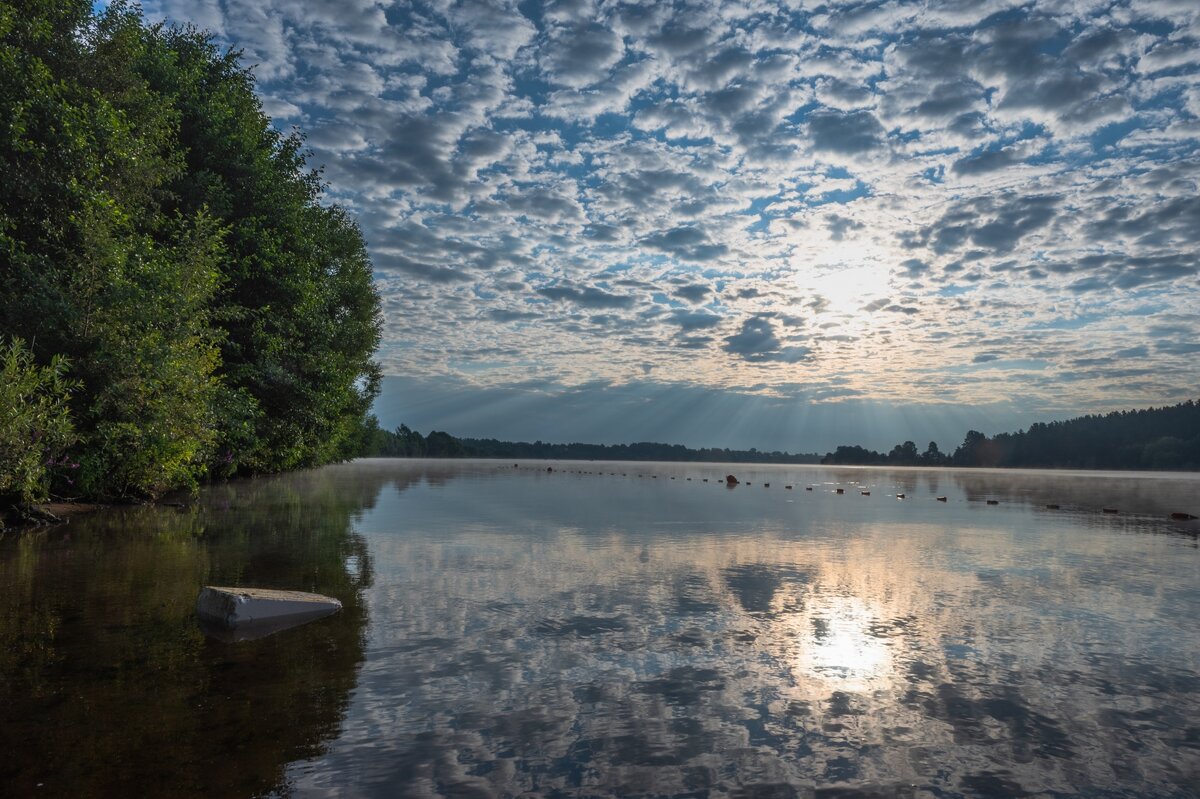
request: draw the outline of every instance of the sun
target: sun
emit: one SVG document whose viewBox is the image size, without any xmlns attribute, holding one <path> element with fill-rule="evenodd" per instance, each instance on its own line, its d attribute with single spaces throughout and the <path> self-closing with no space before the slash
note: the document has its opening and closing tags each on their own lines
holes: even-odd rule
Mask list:
<svg viewBox="0 0 1200 799">
<path fill-rule="evenodd" d="M 822 308 L 837 314 L 859 316 L 869 312 L 865 308 L 873 302 L 889 296 L 891 277 L 890 267 L 883 261 L 866 261 L 830 268 L 801 280 L 802 286 L 814 295 L 814 301 L 820 302 L 819 298 L 823 298 Z"/>
</svg>

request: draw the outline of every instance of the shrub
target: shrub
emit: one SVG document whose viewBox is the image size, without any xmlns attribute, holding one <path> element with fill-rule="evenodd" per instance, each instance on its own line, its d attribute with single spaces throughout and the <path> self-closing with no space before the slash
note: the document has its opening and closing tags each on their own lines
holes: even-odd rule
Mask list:
<svg viewBox="0 0 1200 799">
<path fill-rule="evenodd" d="M 56 355 L 47 367 L 39 367 L 21 339 L 14 339 L 5 346 L 0 346 L 0 505 L 25 507 L 49 499 L 52 478 L 59 472 L 69 482 L 71 469 L 78 467 L 67 457 L 66 450 L 77 441 L 67 401 L 75 383 L 65 378 L 69 364 L 66 358 Z"/>
</svg>

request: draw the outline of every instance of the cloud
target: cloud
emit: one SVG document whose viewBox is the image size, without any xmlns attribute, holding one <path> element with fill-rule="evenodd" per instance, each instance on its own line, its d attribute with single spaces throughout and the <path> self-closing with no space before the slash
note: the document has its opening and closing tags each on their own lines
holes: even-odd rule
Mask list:
<svg viewBox="0 0 1200 799">
<path fill-rule="evenodd" d="M 707 234 L 701 229 L 690 226 L 681 226 L 661 233 L 657 233 L 644 237 L 640 242 L 643 246 L 669 254 L 685 260 L 696 261 L 707 261 L 719 258 L 729 250 L 725 245 L 711 242 Z"/>
<path fill-rule="evenodd" d="M 617 295 L 592 286 L 587 286 L 580 288 L 569 286 L 552 286 L 538 289 L 537 293 L 546 298 L 557 301 L 566 301 L 587 308 L 610 308 L 619 309 L 631 307 L 634 303 L 634 298 L 627 295 Z"/>
<path fill-rule="evenodd" d="M 793 363 L 807 359 L 812 352 L 809 348 L 801 346 L 791 346 L 785 347 L 777 337 L 773 323 L 769 318 L 758 316 L 744 320 L 738 333 L 725 338 L 724 350 L 750 362 L 759 362 L 774 361 L 788 363 Z"/>
<path fill-rule="evenodd" d="M 450 380 L 468 375 L 476 391 L 522 384 L 623 386 L 651 374 L 712 392 L 782 393 L 802 373 L 806 402 L 932 402 L 968 410 L 1007 396 L 1028 409 L 1107 408 L 1180 396 L 1200 384 L 1200 364 L 1179 349 L 1200 336 L 1200 200 L 1200 65 L 1195 3 L 992 0 L 856 3 L 656 4 L 474 0 L 410 3 L 150 0 L 147 15 L 200 23 L 253 62 L 264 104 L 281 130 L 301 125 L 333 200 L 355 215 L 366 237 L 386 313 L 380 357 L 386 372 Z M 1017 377 L 1018 370 L 973 368 L 1019 351 L 1044 354 L 1038 381 Z M 1137 383 L 1119 374 L 1118 352 L 1144 348 Z M 1111 357 L 1081 369 L 1074 360 Z"/>
<path fill-rule="evenodd" d="M 858 111 L 847 113 L 825 111 L 811 114 L 808 121 L 808 129 L 815 149 L 847 155 L 855 155 L 878 149 L 884 145 L 884 129 L 872 113 L 865 111 Z"/>
</svg>

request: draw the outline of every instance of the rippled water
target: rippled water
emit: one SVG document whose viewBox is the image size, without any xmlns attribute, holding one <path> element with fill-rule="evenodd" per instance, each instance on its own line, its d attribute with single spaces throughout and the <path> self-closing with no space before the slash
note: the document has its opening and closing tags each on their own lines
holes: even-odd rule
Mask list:
<svg viewBox="0 0 1200 799">
<path fill-rule="evenodd" d="M 340 796 L 1196 796 L 1200 778 L 1200 522 L 1169 521 L 1172 510 L 1200 514 L 1200 476 L 594 463 L 513 464 L 476 461 L 369 461 L 213 488 L 193 508 L 113 510 L 76 518 L 64 527 L 0 540 L 0 795 Z M 197 591 L 206 582 L 311 590 L 339 597 L 346 609 L 335 616 L 258 641 L 227 643 L 204 637 L 191 614 Z M 734 490 L 718 482 L 728 470 L 743 480 Z"/>
</svg>

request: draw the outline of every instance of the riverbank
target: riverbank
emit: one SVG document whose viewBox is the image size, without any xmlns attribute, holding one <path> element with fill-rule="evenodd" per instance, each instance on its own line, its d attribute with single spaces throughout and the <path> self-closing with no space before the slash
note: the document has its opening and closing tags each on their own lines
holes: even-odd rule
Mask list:
<svg viewBox="0 0 1200 799">
<path fill-rule="evenodd" d="M 34 505 L 27 509 L 9 508 L 0 517 L 0 532 L 12 532 L 66 523 L 74 516 L 100 510 L 110 506 L 104 504 L 76 502 L 51 502 Z"/>
</svg>

